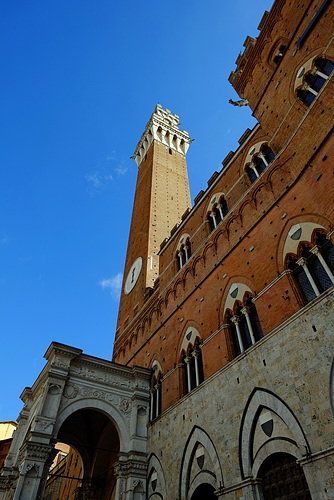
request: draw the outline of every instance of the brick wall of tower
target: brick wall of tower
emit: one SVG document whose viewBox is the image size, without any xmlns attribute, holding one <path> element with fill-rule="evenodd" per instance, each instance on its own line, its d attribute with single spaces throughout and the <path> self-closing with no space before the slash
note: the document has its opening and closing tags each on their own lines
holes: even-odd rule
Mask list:
<svg viewBox="0 0 334 500">
<path fill-rule="evenodd" d="M 158 255 L 161 241 L 168 237 L 172 228 L 181 220 L 181 216 L 190 206 L 190 195 L 185 156 L 161 143 L 154 141 L 145 156 L 139 167 L 129 238 L 120 303 L 116 336 L 116 348 L 119 336 L 123 334 L 137 313 L 143 306 L 151 292 L 147 292 L 147 288 L 153 288 L 159 273 L 159 259 Z M 143 267 L 135 286 L 129 294 L 124 294 L 124 284 L 132 263 L 140 256 L 143 260 Z"/>
<path fill-rule="evenodd" d="M 155 280 L 159 274 L 159 261 L 157 255 L 160 249 L 160 245 L 163 240 L 169 236 L 172 229 L 175 225 L 180 222 L 183 214 L 191 205 L 188 177 L 185 156 L 177 152 L 158 142 L 154 142 L 152 147 L 154 148 L 154 166 L 151 199 L 151 220 L 149 238 L 149 255 L 156 255 L 156 266 L 153 274 L 150 278 L 150 284 L 147 286 L 153 286 Z"/>
</svg>

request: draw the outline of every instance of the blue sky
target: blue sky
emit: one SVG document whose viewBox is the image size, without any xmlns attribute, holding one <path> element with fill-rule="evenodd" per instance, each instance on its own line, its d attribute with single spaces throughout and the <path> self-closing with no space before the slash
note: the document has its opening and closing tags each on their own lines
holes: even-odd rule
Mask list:
<svg viewBox="0 0 334 500">
<path fill-rule="evenodd" d="M 188 151 L 187 160 L 192 200 L 207 185 L 207 181 L 229 151 L 237 149 L 237 141 L 247 127 L 253 127 L 255 122 L 248 107 L 238 108 L 229 105 L 228 99 L 239 99 L 227 80 L 247 35 L 258 36 L 257 27 L 265 10 L 271 7 L 272 1 L 263 0 L 207 1 L 193 0 L 158 2 L 152 0 L 120 2 L 112 0 L 0 0 L 1 106 L 0 160 L 1 164 L 0 202 L 1 206 L 0 237 L 1 263 L 1 369 L 0 420 L 16 419 L 22 406 L 19 396 L 25 386 L 31 386 L 45 364 L 43 356 L 52 340 L 81 348 L 86 354 L 111 359 L 119 297 L 137 172 L 136 163 L 130 159 L 157 102 L 180 116 L 181 128 L 187 130 L 194 141 Z"/>
</svg>

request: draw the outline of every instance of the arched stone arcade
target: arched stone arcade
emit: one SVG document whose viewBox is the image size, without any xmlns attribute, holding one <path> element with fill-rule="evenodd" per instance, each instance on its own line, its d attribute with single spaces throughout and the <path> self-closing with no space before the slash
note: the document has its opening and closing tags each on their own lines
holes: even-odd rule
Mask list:
<svg viewBox="0 0 334 500">
<path fill-rule="evenodd" d="M 55 453 L 55 444 L 60 441 L 68 444 L 77 451 L 81 458 L 83 466 L 83 476 L 76 498 L 92 498 L 96 499 L 113 498 L 126 499 L 139 498 L 146 493 L 146 481 L 147 463 L 146 448 L 147 432 L 146 427 L 149 415 L 149 385 L 150 371 L 139 367 L 130 368 L 82 354 L 81 350 L 53 342 L 46 353 L 47 363 L 32 388 L 26 388 L 21 397 L 25 404 L 19 418 L 19 425 L 6 461 L 0 483 L 0 491 L 4 500 L 18 500 L 23 498 L 27 500 L 42 499 L 47 475 Z"/>
</svg>

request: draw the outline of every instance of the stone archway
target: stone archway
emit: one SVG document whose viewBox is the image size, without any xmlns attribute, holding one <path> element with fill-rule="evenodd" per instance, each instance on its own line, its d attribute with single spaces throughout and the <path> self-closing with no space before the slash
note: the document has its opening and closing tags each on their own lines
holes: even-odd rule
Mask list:
<svg viewBox="0 0 334 500">
<path fill-rule="evenodd" d="M 180 473 L 180 498 L 190 500 L 200 498 L 201 489 L 205 487 L 207 491 L 216 491 L 223 482 L 222 472 L 218 455 L 214 445 L 208 434 L 201 428 L 195 426 L 192 431 L 187 441 L 183 455 Z"/>
<path fill-rule="evenodd" d="M 263 461 L 275 452 L 284 452 L 301 459 L 306 455 L 310 453 L 310 449 L 306 437 L 300 424 L 295 415 L 285 402 L 272 392 L 262 388 L 255 388 L 251 394 L 245 408 L 240 429 L 239 452 L 240 462 L 242 478 L 251 477 L 256 478 Z"/>
<path fill-rule="evenodd" d="M 47 364 L 31 389 L 27 387 L 21 396 L 25 404 L 18 420 L 19 424 L 6 460 L 0 480 L 0 491 L 4 492 L 3 500 L 20 500 L 24 491 L 24 500 L 42 500 L 47 475 L 55 453 L 54 447 L 57 441 L 63 441 L 76 449 L 82 458 L 84 473 L 82 488 L 96 489 L 95 494 L 89 498 L 110 498 L 111 490 L 114 498 L 126 500 L 145 496 L 147 463 L 146 458 L 147 425 L 149 413 L 149 388 L 150 370 L 138 367 L 128 367 L 85 355 L 80 350 L 62 344 L 52 343 L 46 354 Z"/>
<path fill-rule="evenodd" d="M 215 490 L 212 485 L 205 483 L 204 483 L 199 486 L 196 489 L 193 494 L 191 498 L 191 500 L 204 500 L 202 499 L 209 500 L 216 500 L 218 497 L 214 494 Z"/>
<path fill-rule="evenodd" d="M 86 409 L 78 410 L 73 413 L 64 421 L 58 433 L 58 441 L 65 442 L 71 446 L 80 456 L 83 466 L 83 476 L 81 480 L 81 485 L 77 492 L 77 499 L 89 493 L 92 498 L 109 498 L 114 490 L 116 483 L 116 478 L 114 472 L 114 468 L 119 456 L 120 446 L 120 442 L 118 432 L 114 424 L 107 415 L 97 410 L 88 408 Z"/>
<path fill-rule="evenodd" d="M 296 462 L 296 458 L 289 454 L 285 453 L 274 453 L 267 458 L 261 466 L 257 478 L 261 480 L 262 493 L 264 500 L 312 500 L 302 467 Z"/>
</svg>

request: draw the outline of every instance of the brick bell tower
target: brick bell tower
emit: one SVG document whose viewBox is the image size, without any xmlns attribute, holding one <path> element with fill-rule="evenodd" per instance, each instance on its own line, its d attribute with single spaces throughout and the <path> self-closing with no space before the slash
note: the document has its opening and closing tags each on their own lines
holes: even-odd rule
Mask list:
<svg viewBox="0 0 334 500">
<path fill-rule="evenodd" d="M 137 146 L 133 157 L 138 165 L 138 174 L 128 244 L 120 302 L 115 342 L 115 346 L 132 319 L 144 304 L 146 297 L 159 275 L 159 258 L 158 254 L 161 242 L 170 235 L 171 229 L 180 221 L 183 214 L 191 205 L 187 169 L 185 156 L 191 141 L 187 132 L 179 130 L 179 116 L 171 113 L 168 109 L 163 109 L 158 103 Z"/>
</svg>

